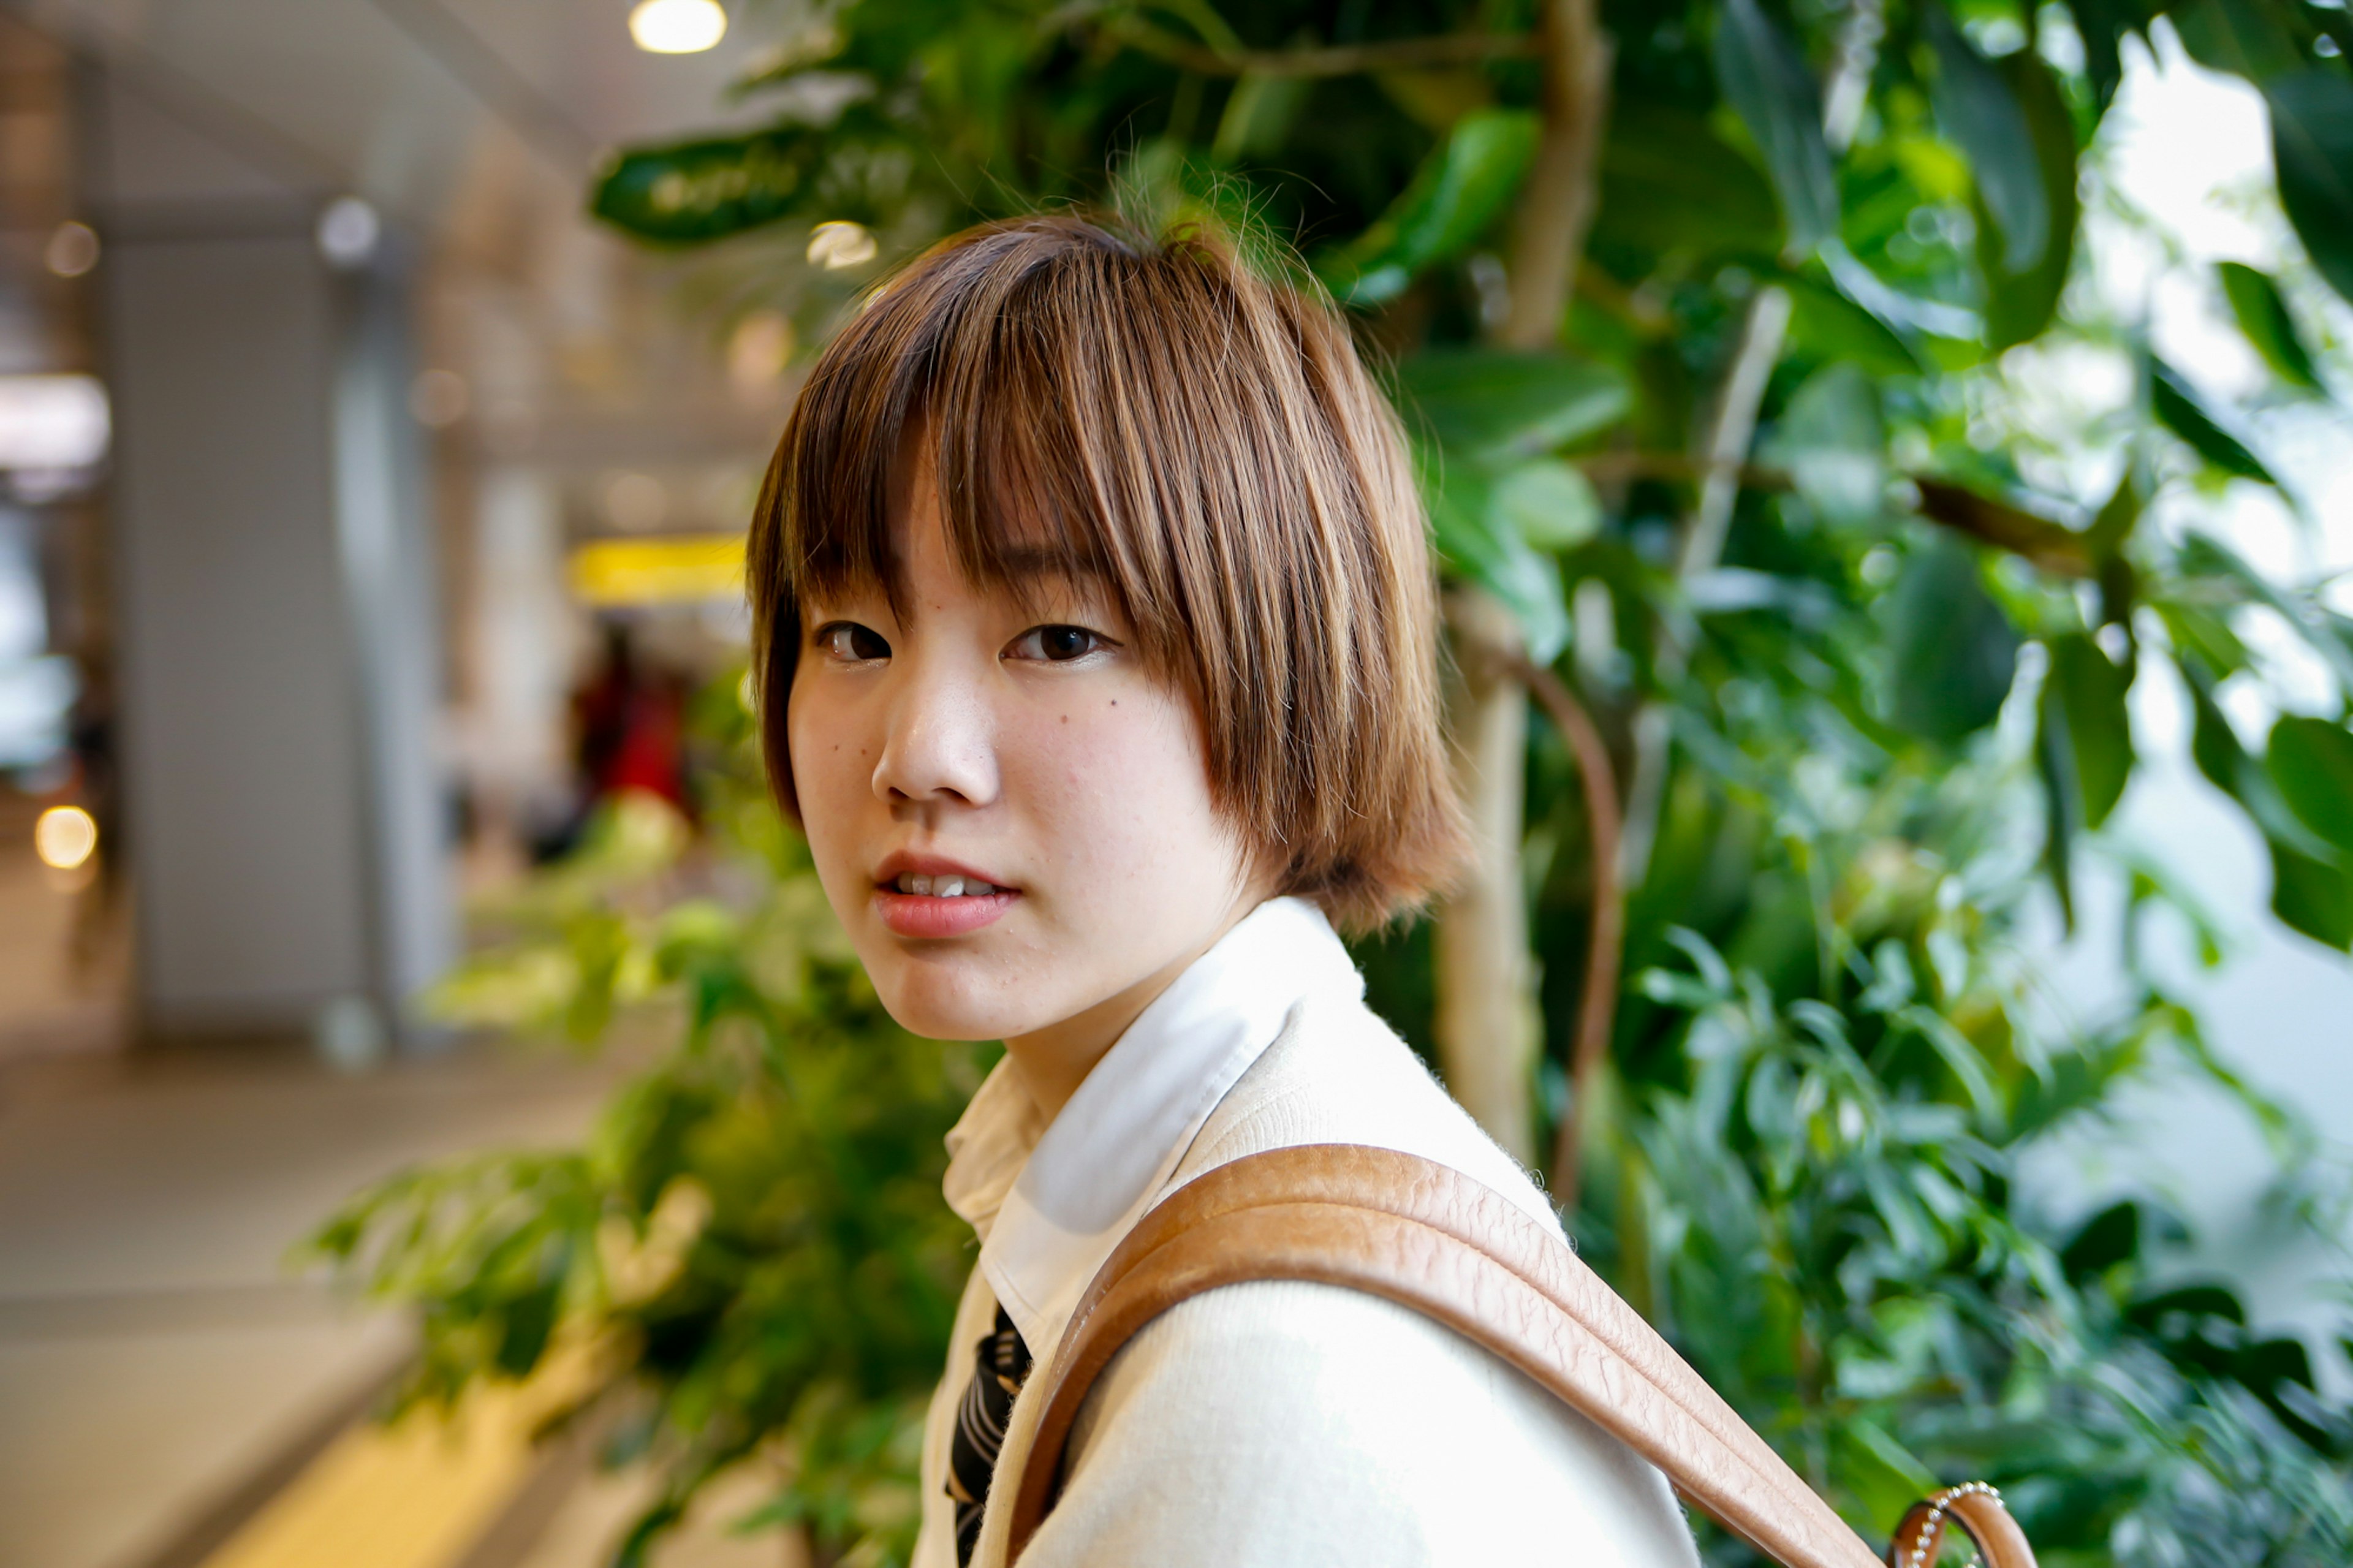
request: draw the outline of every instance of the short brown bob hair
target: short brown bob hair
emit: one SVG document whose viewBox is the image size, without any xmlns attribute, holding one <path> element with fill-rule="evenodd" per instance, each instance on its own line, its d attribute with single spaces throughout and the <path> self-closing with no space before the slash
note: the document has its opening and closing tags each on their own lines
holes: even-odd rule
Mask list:
<svg viewBox="0 0 2353 1568">
<path fill-rule="evenodd" d="M 909 439 L 929 439 L 951 552 L 976 582 L 1023 592 L 1014 559 L 1044 550 L 1099 576 L 1131 626 L 1145 665 L 1189 695 L 1200 721 L 1211 795 L 1282 891 L 1315 900 L 1344 931 L 1365 932 L 1420 904 L 1451 877 L 1465 841 L 1440 731 L 1433 584 L 1423 520 L 1397 420 L 1331 306 L 1302 289 L 1261 276 L 1223 237 L 1197 226 L 1148 241 L 1071 216 L 990 223 L 943 241 L 877 287 L 813 367 L 776 448 L 751 528 L 747 572 L 765 755 L 779 803 L 796 812 L 785 720 L 807 599 L 860 587 L 900 596 L 889 539 L 895 476 L 902 500 Z"/>
</svg>

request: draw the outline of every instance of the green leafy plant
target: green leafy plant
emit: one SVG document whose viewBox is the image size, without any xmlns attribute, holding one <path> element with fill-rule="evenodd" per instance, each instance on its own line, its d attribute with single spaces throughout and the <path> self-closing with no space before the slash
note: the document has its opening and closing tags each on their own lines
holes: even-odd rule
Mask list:
<svg viewBox="0 0 2353 1568">
<path fill-rule="evenodd" d="M 2130 1083 L 2192 1073 L 2265 1128 L 2290 1183 L 2327 1184 L 2291 1121 L 2228 1072 L 2149 953 L 2166 943 L 2220 957 L 2211 921 L 2112 826 L 2146 762 L 2132 693 L 2149 680 L 2186 692 L 2196 765 L 2262 837 L 2279 921 L 2331 948 L 2353 944 L 2353 625 L 2324 590 L 2255 572 L 2205 520 L 2218 491 L 2257 485 L 2300 505 L 2252 418 L 2150 352 L 2146 322 L 2086 283 L 2087 226 L 2148 226 L 2096 175 L 2126 56 L 2163 19 L 2198 61 L 2253 84 L 2270 115 L 2283 262 L 2221 268 L 2211 285 L 2286 399 L 2329 399 L 2345 376 L 2340 300 L 2353 298 L 2353 31 L 2340 7 L 2298 0 L 1844 1 L 1408 0 L 1378 4 L 846 0 L 797 27 L 736 90 L 769 124 L 617 153 L 590 194 L 599 218 L 680 258 L 698 300 L 791 313 L 815 342 L 854 290 L 894 259 L 973 220 L 1078 201 L 1227 227 L 1256 259 L 1330 289 L 1393 375 L 1454 604 L 1503 606 L 1453 622 L 1465 719 L 1485 723 L 1532 695 L 1522 789 L 1477 790 L 1482 828 L 1522 852 L 1496 898 L 1525 910 L 1535 963 L 1406 931 L 1361 949 L 1376 1002 L 1445 1069 L 1496 1051 L 1505 1094 L 1474 1108 L 1509 1148 L 1539 1150 L 1588 1253 L 1866 1531 L 1931 1483 L 1985 1474 L 2003 1485 L 2052 1563 L 2337 1563 L 2353 1557 L 2347 1425 L 2300 1342 L 2264 1335 L 2230 1290 L 2182 1277 L 2181 1227 L 2144 1197 L 2084 1217 L 2034 1184 L 2037 1152 L 2095 1132 Z M 649 1439 L 669 1481 L 659 1528 L 716 1467 L 774 1443 L 820 1550 L 890 1557 L 908 1538 L 860 1489 L 904 1483 L 903 1424 L 938 1362 L 955 1232 L 926 1189 L 969 1058 L 898 1037 L 828 941 L 788 838 L 739 765 L 712 814 L 719 856 L 754 868 L 759 894 L 723 910 L 681 897 L 657 830 L 624 821 L 508 913 L 512 939 L 448 990 L 592 1036 L 630 998 L 678 998 L 688 1033 L 583 1156 L 486 1165 L 364 1200 L 327 1245 L 426 1312 L 429 1389 L 521 1370 L 558 1319 L 617 1336 L 622 1371 L 663 1391 Z M 649 1237 L 706 1145 L 737 1151 L 742 1226 L 662 1333 L 598 1274 L 607 1214 Z M 2120 1000 L 2084 1020 L 2047 1005 L 2033 961 L 2094 875 L 2127 889 Z M 2058 418 L 2042 398 L 2060 363 L 2095 363 L 2128 392 Z M 2327 676 L 2325 700 L 2277 701 L 2284 645 Z M 1528 1016 L 1544 1025 L 1529 1071 L 1508 1055 Z M 790 1299 L 754 1281 L 806 1267 Z"/>
<path fill-rule="evenodd" d="M 569 1422 L 608 1399 L 620 1410 L 611 1456 L 657 1467 L 662 1484 L 615 1557 L 634 1564 L 712 1479 L 747 1463 L 776 1477 L 776 1501 L 749 1523 L 802 1527 L 825 1562 L 903 1562 L 919 1512 L 913 1481 L 923 1414 L 969 1260 L 969 1231 L 940 1202 L 944 1136 L 986 1068 L 983 1052 L 910 1037 L 881 1009 L 824 902 L 798 843 L 765 798 L 739 677 L 714 683 L 699 702 L 704 842 L 654 796 L 625 796 L 609 805 L 573 857 L 492 910 L 506 937 L 442 983 L 437 1005 L 453 1020 L 594 1043 L 628 1009 L 650 1007 L 678 1037 L 618 1089 L 579 1150 L 489 1156 L 406 1173 L 364 1194 L 315 1234 L 308 1247 L 378 1298 L 419 1304 L 422 1344 L 401 1403 L 448 1404 L 475 1380 L 528 1377 L 569 1339 L 591 1346 L 602 1373 L 552 1419 Z"/>
</svg>

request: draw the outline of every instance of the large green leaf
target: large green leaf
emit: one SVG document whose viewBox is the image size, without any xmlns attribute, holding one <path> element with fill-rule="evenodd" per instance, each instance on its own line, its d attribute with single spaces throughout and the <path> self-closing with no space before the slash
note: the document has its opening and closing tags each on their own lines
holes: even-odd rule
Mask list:
<svg viewBox="0 0 2353 1568">
<path fill-rule="evenodd" d="M 1531 545 L 1548 552 L 1567 549 L 1588 541 L 1599 530 L 1603 514 L 1599 498 L 1583 472 L 1568 462 L 1554 458 L 1537 458 L 1507 469 L 1494 480 L 1492 505 L 1494 514 Z"/>
<path fill-rule="evenodd" d="M 1403 362 L 1398 375 L 1409 417 L 1441 447 L 1451 462 L 1494 463 L 1535 456 L 1607 427 L 1625 416 L 1631 399 L 1624 377 L 1613 368 L 1554 354 L 1474 349 L 1441 349 L 1416 354 Z"/>
<path fill-rule="evenodd" d="M 2026 122 L 2046 226 L 2041 255 L 2023 267 L 2014 260 L 2015 235 L 2004 223 L 2000 244 L 1980 214 L 1977 245 L 1979 267 L 1986 282 L 1987 348 L 1997 352 L 2039 336 L 2055 317 L 2070 270 L 2079 211 L 2077 185 L 2078 150 L 2073 120 L 2053 71 L 2031 50 L 2019 50 L 1991 67 L 2008 87 Z M 1980 174 L 1980 204 L 1990 208 L 1990 194 Z"/>
<path fill-rule="evenodd" d="M 2153 360 L 2151 393 L 2154 411 L 2164 425 L 2194 449 L 2207 462 L 2224 472 L 2277 487 L 2277 481 L 2264 464 L 2220 422 L 2193 387 L 2163 360 Z"/>
<path fill-rule="evenodd" d="M 1884 426 L 1877 384 L 1865 370 L 1850 363 L 1831 363 L 1810 376 L 1791 398 L 1767 447 L 1767 453 L 1788 468 L 1797 489 L 1826 519 L 1844 524 L 1862 524 L 1875 519 L 1883 510 L 1887 479 Z"/>
<path fill-rule="evenodd" d="M 786 129 L 626 150 L 616 153 L 596 177 L 589 209 L 597 217 L 642 239 L 669 246 L 705 243 L 791 217 L 808 199 L 824 154 L 824 134 L 806 128 Z"/>
<path fill-rule="evenodd" d="M 2101 826 L 2122 795 L 2135 761 L 2127 703 L 2132 673 L 2116 664 L 2091 636 L 2073 632 L 2047 639 L 2050 665 L 2042 695 L 2046 712 L 2054 708 L 2063 717 L 2070 782 L 2081 807 L 2081 824 L 2088 829 Z"/>
<path fill-rule="evenodd" d="M 1526 110 L 1488 109 L 1465 115 L 1425 160 L 1413 179 L 1377 221 L 1354 240 L 1319 260 L 1316 269 L 1337 298 L 1351 305 L 1373 305 L 1396 298 L 1429 266 L 1463 252 L 1484 235 L 1520 187 L 1539 131 L 1537 116 Z"/>
<path fill-rule="evenodd" d="M 1913 555 L 1891 595 L 1889 633 L 1893 686 L 1888 707 L 1894 723 L 1924 739 L 1955 742 L 1992 722 L 2011 688 L 2021 639 L 2003 611 L 1985 589 L 1975 553 L 1958 542 L 1939 536 Z"/>
<path fill-rule="evenodd" d="M 2342 298 L 2353 302 L 2353 81 L 2342 70 L 2314 68 L 2274 78 L 2263 85 L 2271 117 L 2274 153 L 2282 205 L 2321 275 Z"/>
<path fill-rule="evenodd" d="M 2353 882 L 2337 864 L 2306 855 L 2278 841 L 2268 842 L 2274 870 L 2273 910 L 2282 921 L 2293 929 L 2333 948 L 2353 948 Z"/>
<path fill-rule="evenodd" d="M 1926 31 L 1939 65 L 1934 88 L 1935 108 L 1947 133 L 1967 154 L 1978 193 L 2002 236 L 2001 266 L 2008 273 L 2025 273 L 2041 263 L 2052 230 L 2052 216 L 2033 128 L 2004 73 L 1978 54 L 1941 6 L 1931 5 L 1926 13 Z"/>
<path fill-rule="evenodd" d="M 1808 250 L 1837 234 L 1840 207 L 1838 186 L 1822 125 L 1822 107 L 1815 78 L 1797 47 L 1753 0 L 1726 0 L 1715 34 L 1713 58 L 1719 87 L 1759 147 L 1777 192 L 1792 247 Z"/>
<path fill-rule="evenodd" d="M 2145 30 L 2153 15 L 2145 0 L 2069 0 L 2084 48 L 2085 71 L 2093 85 L 2095 106 L 2104 114 L 2122 80 L 2122 42 L 2130 33 Z"/>
<path fill-rule="evenodd" d="M 1730 146 L 1701 115 L 1674 106 L 1641 99 L 1613 105 L 1601 158 L 1599 203 L 1590 242 L 1598 253 L 1628 247 L 1654 256 L 1673 253 L 1770 257 L 1781 245 L 1782 224 L 1773 187 L 1750 160 Z"/>
<path fill-rule="evenodd" d="M 2275 721 L 2267 745 L 2266 768 L 2288 805 L 2305 826 L 2345 853 L 2353 856 L 2353 733 L 2343 724 L 2306 716 L 2286 715 Z"/>
<path fill-rule="evenodd" d="M 2240 803 L 2267 839 L 2304 858 L 2327 864 L 2335 856 L 2329 842 L 2314 833 L 2289 805 L 2267 768 L 2246 752 L 2226 715 L 2221 711 L 2211 682 L 2192 665 L 2182 666 L 2192 700 L 2191 756 L 2208 780 Z"/>
<path fill-rule="evenodd" d="M 2286 381 L 2314 390 L 2320 386 L 2316 366 L 2275 281 L 2266 273 L 2238 261 L 2221 262 L 2218 271 L 2224 292 L 2242 332 L 2273 370 Z"/>
<path fill-rule="evenodd" d="M 1801 351 L 1823 361 L 1845 361 L 1880 376 L 1911 376 L 1928 367 L 1914 341 L 1835 288 L 1804 273 L 1784 271 L 1778 279 L 1792 302 L 1791 340 Z"/>
<path fill-rule="evenodd" d="M 2253 0 L 2188 0 L 2168 12 L 2175 28 L 2190 58 L 2211 69 L 2235 74 L 2257 82 L 2300 68 L 2305 60 L 2293 37 L 2270 9 Z"/>
<path fill-rule="evenodd" d="M 1519 623 L 1531 658 L 1547 665 L 1567 647 L 1571 628 L 1558 563 L 1533 547 L 1512 525 L 1512 518 L 1496 505 L 1493 477 L 1475 464 L 1455 459 L 1424 443 L 1416 443 L 1416 467 L 1437 550 L 1450 572 L 1487 590 L 1509 609 Z"/>
<path fill-rule="evenodd" d="M 2074 767 L 2065 710 L 2047 687 L 2039 706 L 2034 756 L 2042 792 L 2046 830 L 2043 858 L 2065 930 L 2072 935 L 2075 928 L 2075 904 L 2072 872 L 2074 843 L 2084 826 L 2081 785 Z"/>
<path fill-rule="evenodd" d="M 2274 867 L 2273 911 L 2289 927 L 2335 948 L 2353 945 L 2353 879 L 2348 878 L 2332 844 L 2308 827 L 2300 812 L 2291 807 L 2273 771 L 2248 755 L 2216 701 L 2211 686 L 2193 665 L 2184 665 L 2193 705 L 2192 758 L 2208 779 L 2239 802 L 2263 835 Z M 2329 782 L 2302 777 L 2300 784 L 2326 790 Z M 2290 771 L 2303 773 L 2298 757 Z"/>
</svg>

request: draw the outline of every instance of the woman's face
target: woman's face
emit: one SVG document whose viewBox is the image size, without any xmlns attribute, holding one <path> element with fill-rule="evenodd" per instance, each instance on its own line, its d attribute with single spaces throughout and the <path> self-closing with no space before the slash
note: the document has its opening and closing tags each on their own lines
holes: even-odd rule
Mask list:
<svg viewBox="0 0 2353 1568">
<path fill-rule="evenodd" d="M 1257 901 L 1243 848 L 1212 808 L 1198 721 L 1187 700 L 1148 674 L 1132 650 L 1130 630 L 1092 578 L 1044 564 L 1029 607 L 967 581 L 950 555 L 929 470 L 921 468 L 892 528 L 909 616 L 902 621 L 878 591 L 801 605 L 801 643 L 788 701 L 787 737 L 794 783 L 818 873 L 887 1007 L 906 1028 L 934 1038 L 1008 1038 L 1033 1090 L 1050 1112 L 1154 995 Z"/>
</svg>

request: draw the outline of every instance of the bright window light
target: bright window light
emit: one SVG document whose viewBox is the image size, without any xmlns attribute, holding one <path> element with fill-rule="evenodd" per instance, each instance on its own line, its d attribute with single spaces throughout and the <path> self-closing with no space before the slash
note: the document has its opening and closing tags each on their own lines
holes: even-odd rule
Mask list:
<svg viewBox="0 0 2353 1568">
<path fill-rule="evenodd" d="M 77 805 L 57 805 L 43 811 L 37 819 L 34 835 L 36 853 L 45 865 L 58 870 L 75 870 L 84 864 L 96 849 L 99 837 L 96 823 L 89 812 Z"/>
<path fill-rule="evenodd" d="M 714 47 L 723 37 L 727 26 L 726 13 L 717 0 L 640 0 L 629 15 L 629 29 L 638 47 L 653 53 L 680 54 L 700 52 Z"/>
<path fill-rule="evenodd" d="M 103 386 L 93 377 L 79 374 L 0 375 L 0 468 L 46 470 L 83 468 L 97 462 L 106 454 L 111 436 L 109 403 Z"/>
</svg>

